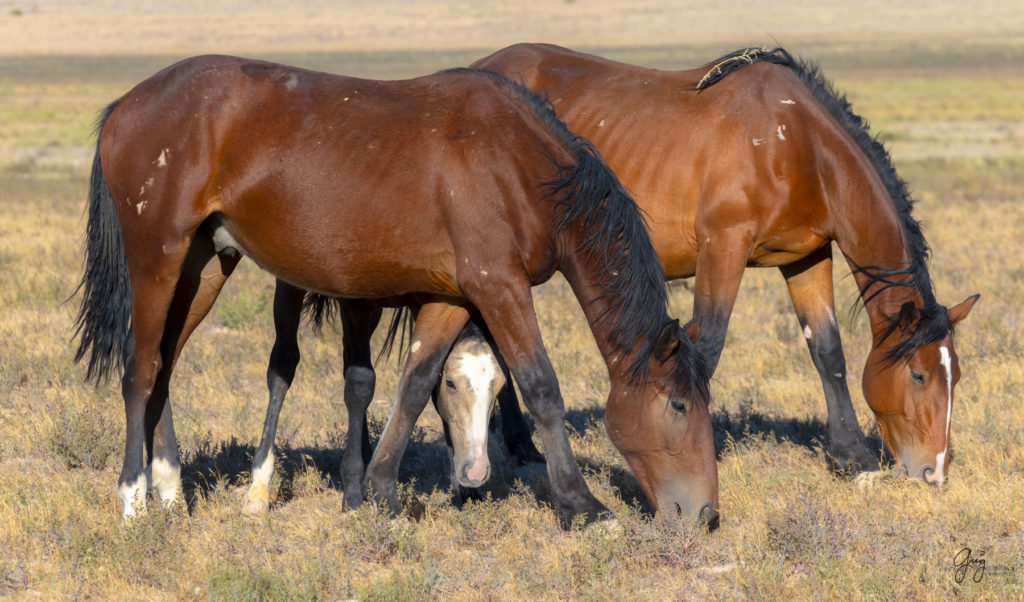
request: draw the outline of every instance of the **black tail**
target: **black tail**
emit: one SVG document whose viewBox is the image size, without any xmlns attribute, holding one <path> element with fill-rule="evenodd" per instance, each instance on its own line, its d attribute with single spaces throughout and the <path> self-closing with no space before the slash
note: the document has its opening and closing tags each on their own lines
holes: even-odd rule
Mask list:
<svg viewBox="0 0 1024 602">
<path fill-rule="evenodd" d="M 97 123 L 97 146 L 90 179 L 84 274 L 76 292 L 84 289 L 80 311 L 75 322 L 74 336 L 80 338 L 75 357 L 76 362 L 89 355 L 86 379 L 100 382 L 108 377 L 112 367 L 123 369 L 130 342 L 131 290 L 122 235 L 118 219 L 105 179 L 100 159 L 99 136 L 107 120 L 117 105 L 115 101 L 103 111 Z"/>
<path fill-rule="evenodd" d="M 307 291 L 303 304 L 303 312 L 310 321 L 314 333 L 320 334 L 325 323 L 334 323 L 339 320 L 342 309 L 341 299 Z M 378 362 L 390 355 L 396 341 L 399 345 L 398 349 L 400 358 L 405 348 L 405 343 L 411 340 L 413 316 L 410 310 L 404 307 L 394 309 L 385 339 L 375 361 Z"/>
</svg>

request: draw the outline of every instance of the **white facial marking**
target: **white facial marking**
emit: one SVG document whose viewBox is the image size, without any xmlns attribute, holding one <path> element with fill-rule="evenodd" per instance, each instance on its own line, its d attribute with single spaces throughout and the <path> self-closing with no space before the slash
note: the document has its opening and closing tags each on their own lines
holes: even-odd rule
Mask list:
<svg viewBox="0 0 1024 602">
<path fill-rule="evenodd" d="M 809 340 L 811 339 L 813 334 L 811 329 L 809 325 L 805 325 L 803 331 L 804 337 Z"/>
<path fill-rule="evenodd" d="M 780 101 L 781 104 L 794 105 L 796 104 L 796 102 L 790 99 L 784 99 Z"/>
<path fill-rule="evenodd" d="M 474 402 L 471 412 L 471 432 L 473 452 L 478 458 L 486 454 L 486 448 L 489 416 L 491 405 L 491 385 L 497 374 L 495 358 L 489 353 L 476 355 L 467 353 L 461 357 L 461 370 L 468 380 L 474 396 Z"/>
<path fill-rule="evenodd" d="M 150 478 L 149 487 L 157 491 L 161 499 L 166 505 L 170 505 L 178 498 L 180 482 L 180 466 L 174 466 L 168 460 L 161 458 L 156 458 L 152 463 L 150 467 Z"/>
<path fill-rule="evenodd" d="M 419 350 L 421 346 L 421 342 L 417 340 L 412 342 L 412 344 L 410 348 L 410 352 L 414 354 Z"/>
<path fill-rule="evenodd" d="M 123 518 L 127 520 L 135 517 L 137 513 L 141 513 L 145 512 L 145 508 L 147 487 L 146 475 L 141 473 L 135 482 L 121 485 L 118 489 L 118 494 L 123 504 Z"/>
<path fill-rule="evenodd" d="M 784 134 L 783 133 L 785 129 L 786 131 L 786 126 L 784 125 L 779 125 L 777 129 L 777 137 L 781 140 L 785 140 L 786 138 Z"/>
<path fill-rule="evenodd" d="M 941 485 L 944 479 L 944 462 L 949 448 L 951 415 L 952 391 L 952 376 L 951 355 L 947 347 L 944 345 L 940 347 L 940 362 L 946 372 L 947 396 L 947 407 L 945 433 L 946 437 L 943 451 L 937 455 L 936 460 L 935 474 L 938 484 Z"/>
</svg>

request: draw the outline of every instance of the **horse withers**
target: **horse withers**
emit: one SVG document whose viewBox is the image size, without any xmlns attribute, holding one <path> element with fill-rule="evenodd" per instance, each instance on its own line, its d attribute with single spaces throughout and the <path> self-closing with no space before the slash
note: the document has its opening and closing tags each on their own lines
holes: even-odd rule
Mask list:
<svg viewBox="0 0 1024 602">
<path fill-rule="evenodd" d="M 783 49 L 745 49 L 724 56 L 696 70 L 670 71 L 648 69 L 544 44 L 517 44 L 473 63 L 473 67 L 493 70 L 521 80 L 533 90 L 548 95 L 569 127 L 592 140 L 647 215 L 651 236 L 668 278 L 694 277 L 693 321 L 701 326 L 698 347 L 714 368 L 721 354 L 732 309 L 745 267 L 778 267 L 786 281 L 801 329 L 822 384 L 828 411 L 828 452 L 842 471 L 878 468 L 877 456 L 869 450 L 854 412 L 847 384 L 847 370 L 835 314 L 832 275 L 833 240 L 851 267 L 871 323 L 872 347 L 863 372 L 863 393 L 877 420 L 885 444 L 910 475 L 940 485 L 948 471 L 953 389 L 961 374 L 952 336 L 954 326 L 968 315 L 978 295 L 948 309 L 937 303 L 927 265 L 929 250 L 918 222 L 911 215 L 912 201 L 884 146 L 869 134 L 867 124 L 811 63 L 800 62 Z"/>
<path fill-rule="evenodd" d="M 422 299 L 393 411 L 369 463 L 362 485 L 398 512 L 397 470 L 416 419 L 425 405 L 450 348 L 475 307 L 486 322 L 536 422 L 545 455 L 554 505 L 565 525 L 581 514 L 591 521 L 607 511 L 588 489 L 568 443 L 561 390 L 542 342 L 530 290 L 561 270 L 581 305 L 610 375 L 606 427 L 656 506 L 715 525 L 718 505 L 717 471 L 708 405 L 708 375 L 702 357 L 668 312 L 664 275 L 637 206 L 589 141 L 570 132 L 538 96 L 501 75 L 474 70 L 455 70 L 410 80 L 387 82 L 337 76 L 235 57 L 207 56 L 184 60 L 146 79 L 102 113 L 90 187 L 83 303 L 78 320 L 79 358 L 90 356 L 87 377 L 101 378 L 123 362 L 122 390 L 126 411 L 126 451 L 118 487 L 126 518 L 143 506 L 151 481 L 165 500 L 174 499 L 180 464 L 169 399 L 169 379 L 184 343 L 209 310 L 242 255 L 296 287 L 335 297 L 370 299 L 416 294 Z"/>
</svg>

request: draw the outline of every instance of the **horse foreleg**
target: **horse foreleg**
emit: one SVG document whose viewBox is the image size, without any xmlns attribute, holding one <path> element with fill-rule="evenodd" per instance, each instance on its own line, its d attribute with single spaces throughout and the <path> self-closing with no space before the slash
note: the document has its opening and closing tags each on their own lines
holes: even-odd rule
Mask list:
<svg viewBox="0 0 1024 602">
<path fill-rule="evenodd" d="M 499 392 L 497 400 L 500 413 L 503 438 L 507 451 L 516 457 L 517 465 L 521 466 L 530 463 L 544 463 L 545 459 L 534 444 L 516 395 L 510 370 L 497 351 L 495 355 L 505 379 L 505 384 Z"/>
<path fill-rule="evenodd" d="M 252 481 L 243 500 L 242 512 L 253 516 L 268 511 L 270 499 L 269 487 L 274 471 L 274 445 L 278 420 L 286 394 L 293 380 L 300 357 L 297 339 L 305 290 L 278 279 L 276 285 L 273 309 L 275 340 L 270 356 L 267 372 L 267 383 L 269 400 L 260 442 L 254 456 L 251 469 Z"/>
<path fill-rule="evenodd" d="M 694 283 L 694 299 L 693 320 L 699 325 L 699 334 L 695 345 L 704 356 L 712 373 L 716 369 L 724 346 L 728 325 L 741 282 L 750 248 L 750 236 L 745 232 L 734 232 L 728 235 L 729 230 L 720 230 L 705 236 L 699 250 Z"/>
<path fill-rule="evenodd" d="M 831 245 L 827 245 L 804 259 L 780 269 L 786 280 L 790 295 L 813 362 L 818 372 L 824 391 L 828 412 L 829 455 L 835 463 L 835 469 L 842 471 L 878 470 L 877 457 L 869 451 L 865 437 L 859 426 L 848 389 L 845 357 L 835 316 Z"/>
<path fill-rule="evenodd" d="M 504 359 L 518 383 L 528 409 L 537 422 L 555 506 L 559 513 L 563 527 L 568 527 L 576 516 L 583 515 L 587 521 L 593 521 L 607 514 L 607 508 L 593 496 L 584 480 L 571 449 L 564 423 L 565 410 L 556 375 L 544 348 L 528 283 L 505 285 L 496 281 L 474 283 L 484 288 L 477 299 L 473 294 L 474 282 L 460 283 L 480 310 Z"/>
<path fill-rule="evenodd" d="M 376 303 L 347 300 L 342 302 L 344 386 L 344 399 L 348 416 L 348 427 L 345 451 L 342 458 L 340 472 L 343 490 L 343 507 L 356 508 L 361 504 L 363 497 L 362 486 L 365 469 L 371 458 L 371 451 L 367 421 L 367 412 L 375 391 L 375 373 L 371 361 L 370 338 L 381 318 L 381 309 Z"/>
<path fill-rule="evenodd" d="M 428 303 L 422 307 L 415 323 L 409 357 L 401 377 L 394 407 L 369 464 L 364 481 L 364 491 L 370 492 L 377 500 L 386 500 L 392 513 L 399 513 L 402 507 L 397 494 L 397 481 L 400 462 L 412 432 L 416 420 L 424 408 L 431 392 L 435 386 L 447 355 L 455 339 L 468 320 L 469 314 L 465 307 L 443 303 Z"/>
</svg>

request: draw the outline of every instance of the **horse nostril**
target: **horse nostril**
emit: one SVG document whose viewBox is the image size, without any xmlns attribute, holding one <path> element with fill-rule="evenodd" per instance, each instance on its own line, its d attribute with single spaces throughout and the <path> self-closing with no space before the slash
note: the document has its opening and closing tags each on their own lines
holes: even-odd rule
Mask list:
<svg viewBox="0 0 1024 602">
<path fill-rule="evenodd" d="M 938 480 L 934 478 L 935 469 L 931 464 L 927 464 L 922 467 L 919 477 L 920 478 L 930 484 L 937 484 Z"/>
<path fill-rule="evenodd" d="M 720 516 L 718 512 L 711 503 L 706 503 L 701 509 L 699 514 L 702 521 L 705 525 L 709 532 L 713 532 L 719 528 L 720 524 Z"/>
</svg>

